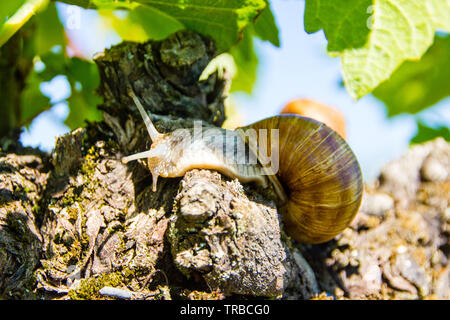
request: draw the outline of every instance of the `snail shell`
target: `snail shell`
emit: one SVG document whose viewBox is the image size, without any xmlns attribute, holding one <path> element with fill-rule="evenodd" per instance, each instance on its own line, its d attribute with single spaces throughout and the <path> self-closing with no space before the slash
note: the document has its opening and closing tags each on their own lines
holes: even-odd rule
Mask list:
<svg viewBox="0 0 450 320">
<path fill-rule="evenodd" d="M 279 169 L 276 176 L 284 187 L 287 194 L 287 203 L 280 208 L 282 213 L 287 233 L 297 240 L 306 243 L 321 243 L 333 238 L 344 230 L 354 218 L 360 205 L 363 187 L 361 171 L 357 159 L 346 142 L 333 130 L 321 122 L 295 115 L 281 115 L 259 121 L 242 129 L 278 129 L 279 152 Z M 266 150 L 272 150 L 272 146 L 268 145 Z M 267 144 L 271 143 L 272 139 L 268 137 Z"/>
<path fill-rule="evenodd" d="M 227 130 L 219 128 L 203 128 L 180 129 L 166 134 L 158 133 L 147 114 L 133 92 L 130 92 L 143 118 L 152 140 L 152 145 L 150 150 L 123 158 L 123 162 L 144 158 L 148 158 L 148 165 L 153 177 L 153 191 L 157 191 L 157 177 L 182 177 L 189 169 L 209 169 L 216 170 L 231 178 L 238 178 L 242 183 L 255 182 L 265 187 L 271 182 L 280 199 L 281 209 L 287 233 L 297 240 L 306 243 L 320 243 L 331 239 L 344 230 L 350 223 L 356 214 L 360 205 L 363 189 L 361 172 L 356 158 L 347 143 L 334 131 L 322 123 L 311 119 L 292 115 L 275 116 L 236 130 Z M 251 132 L 264 132 L 268 135 L 256 135 L 256 139 L 250 140 Z M 273 166 L 275 160 L 277 165 Z"/>
</svg>

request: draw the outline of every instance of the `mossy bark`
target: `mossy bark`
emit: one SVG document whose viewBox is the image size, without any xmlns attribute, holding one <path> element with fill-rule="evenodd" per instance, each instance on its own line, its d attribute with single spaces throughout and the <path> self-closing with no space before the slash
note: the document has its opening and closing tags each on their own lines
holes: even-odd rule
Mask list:
<svg viewBox="0 0 450 320">
<path fill-rule="evenodd" d="M 4 214 L 3 234 L 15 238 L 21 249 L 14 251 L 8 239 L 1 243 L 6 254 L 0 267 L 8 268 L 10 276 L 3 275 L 2 296 L 18 298 L 33 297 L 87 299 L 108 298 L 100 294 L 101 287 L 122 287 L 132 291 L 135 298 L 177 298 L 190 297 L 217 298 L 234 295 L 282 296 L 287 289 L 299 281 L 303 268 L 293 257 L 301 252 L 283 242 L 278 214 L 273 201 L 267 200 L 251 186 L 245 186 L 208 171 L 193 170 L 182 179 L 160 179 L 156 193 L 151 190 L 151 176 L 144 162 L 121 164 L 121 156 L 147 150 L 151 143 L 140 116 L 126 89 L 130 86 L 150 113 L 158 130 L 167 133 L 177 128 L 193 127 L 193 120 L 202 120 L 205 126 L 220 126 L 225 119 L 223 103 L 229 79 L 220 78 L 218 71 L 199 82 L 200 74 L 216 53 L 213 41 L 196 33 L 182 30 L 162 41 L 150 41 L 142 44 L 126 42 L 111 48 L 95 59 L 101 75 L 101 84 L 98 91 L 103 100 L 104 121 L 88 125 L 58 138 L 50 159 L 37 157 L 45 170 L 34 172 L 41 178 L 30 190 L 38 189 L 23 214 L 29 225 L 23 237 L 17 238 L 20 233 L 15 227 L 21 220 L 12 214 L 11 199 L 7 198 L 1 207 Z M 300 289 L 291 290 L 293 295 L 308 297 L 317 291 L 313 274 L 309 272 Z M 2 179 L 6 184 L 16 178 L 5 175 L 12 170 L 5 168 Z M 25 261 L 25 265 L 5 263 L 9 261 Z M 20 168 L 16 164 L 15 171 L 20 177 Z M 25 188 L 27 181 L 22 181 L 21 188 Z M 13 273 L 22 268 L 27 272 Z"/>
<path fill-rule="evenodd" d="M 197 79 L 205 67 L 215 55 L 214 43 L 209 39 L 189 31 L 181 31 L 162 41 L 152 41 L 140 44 L 127 42 L 114 46 L 96 59 L 101 74 L 101 83 L 98 92 L 103 98 L 104 121 L 93 123 L 58 138 L 51 156 L 13 144 L 0 153 L 0 298 L 41 299 L 218 299 L 247 296 L 290 298 L 331 297 L 372 298 L 421 298 L 433 296 L 450 298 L 448 290 L 448 183 L 450 175 L 443 180 L 423 182 L 424 177 L 434 177 L 437 168 L 424 168 L 425 158 L 431 163 L 438 161 L 444 168 L 448 167 L 450 144 L 429 145 L 414 171 L 416 198 L 403 200 L 396 197 L 402 182 L 386 173 L 379 186 L 367 189 L 365 202 L 353 225 L 335 239 L 324 244 L 311 246 L 296 243 L 283 233 L 283 226 L 270 192 L 249 184 L 245 185 L 208 170 L 192 170 L 182 178 L 160 179 L 156 193 L 152 191 L 152 178 L 143 160 L 126 165 L 121 162 L 122 156 L 146 150 L 151 143 L 142 120 L 126 89 L 130 85 L 151 115 L 158 130 L 162 132 L 192 126 L 194 120 L 202 120 L 206 126 L 220 126 L 224 120 L 224 91 L 228 80 L 213 72 L 204 82 Z M 429 194 L 424 201 L 417 201 L 420 192 Z M 415 214 L 407 214 L 406 200 Z M 430 159 L 431 149 L 439 155 Z"/>
</svg>

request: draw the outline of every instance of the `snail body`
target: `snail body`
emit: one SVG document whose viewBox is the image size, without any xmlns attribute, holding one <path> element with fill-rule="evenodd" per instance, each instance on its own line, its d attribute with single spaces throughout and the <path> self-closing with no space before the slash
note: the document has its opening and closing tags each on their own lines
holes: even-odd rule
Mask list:
<svg viewBox="0 0 450 320">
<path fill-rule="evenodd" d="M 196 127 L 189 129 L 181 129 L 165 134 L 158 133 L 136 96 L 132 91 L 130 93 L 146 125 L 152 141 L 150 150 L 122 158 L 123 163 L 146 157 L 153 179 L 153 191 L 157 191 L 157 177 L 181 177 L 188 171 L 195 168 L 216 170 L 231 178 L 237 178 L 243 183 L 254 182 L 264 187 L 272 185 L 279 198 L 279 203 L 287 233 L 297 240 L 306 243 L 320 243 L 332 239 L 349 225 L 358 211 L 362 195 L 362 175 L 357 160 L 347 143 L 334 131 L 322 123 L 311 119 L 293 115 L 281 115 L 265 119 L 236 130 Z"/>
<path fill-rule="evenodd" d="M 153 178 L 153 191 L 157 190 L 157 180 L 158 176 L 165 177 L 182 177 L 188 171 L 197 168 L 216 170 L 231 178 L 238 178 L 242 183 L 255 182 L 263 187 L 267 187 L 267 177 L 260 174 L 261 170 L 255 159 L 254 163 L 245 160 L 245 149 L 235 147 L 238 142 L 242 141 L 240 137 L 235 131 L 218 128 L 206 128 L 200 127 L 201 132 L 198 133 L 201 138 L 196 137 L 197 134 L 193 128 L 185 129 L 179 129 L 167 134 L 160 134 L 152 143 L 151 150 L 124 158 L 121 160 L 126 163 L 129 161 L 147 157 L 148 167 L 152 174 Z M 224 145 L 226 149 L 222 149 Z"/>
</svg>

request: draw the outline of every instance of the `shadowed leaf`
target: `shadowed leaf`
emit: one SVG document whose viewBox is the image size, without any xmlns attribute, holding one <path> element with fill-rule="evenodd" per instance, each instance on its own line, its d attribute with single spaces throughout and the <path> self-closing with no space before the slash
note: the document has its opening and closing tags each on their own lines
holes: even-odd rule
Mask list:
<svg viewBox="0 0 450 320">
<path fill-rule="evenodd" d="M 445 140 L 450 141 L 450 129 L 447 127 L 442 126 L 436 128 L 430 127 L 425 124 L 421 122 L 418 122 L 418 130 L 416 134 L 411 140 L 411 144 L 415 144 L 422 143 L 426 141 L 432 140 L 438 137 L 443 137 Z"/>
<path fill-rule="evenodd" d="M 384 102 L 388 111 L 388 116 L 394 116 L 403 113 L 417 113 L 426 108 L 435 104 L 444 98 L 450 95 L 450 36 L 443 37 L 438 35 L 434 43 L 420 61 L 416 62 L 409 61 L 404 63 L 391 77 L 389 80 L 381 84 L 373 93 L 374 96 Z"/>
<path fill-rule="evenodd" d="M 144 29 L 151 33 L 160 28 L 165 28 L 160 24 L 158 24 L 158 19 L 162 19 L 166 22 L 168 17 L 175 20 L 185 28 L 210 36 L 216 41 L 217 48 L 219 52 L 223 52 L 239 41 L 240 35 L 246 25 L 253 22 L 265 7 L 265 0 L 217 0 L 213 1 L 193 0 L 177 1 L 179 0 L 168 0 L 164 1 L 154 0 L 92 0 L 89 2 L 82 0 L 65 0 L 66 3 L 79 5 L 86 8 L 109 9 L 136 9 L 141 6 L 150 9 L 149 11 L 142 11 L 138 15 L 148 15 L 151 17 L 156 17 L 156 20 L 150 19 L 141 20 Z M 165 15 L 167 19 L 163 19 L 161 13 Z"/>
<path fill-rule="evenodd" d="M 367 26 L 367 22 L 371 15 L 371 10 L 372 0 L 349 0 L 345 1 L 325 0 L 307 0 L 306 2 L 304 19 L 305 31 L 309 33 L 313 33 L 323 29 L 328 42 L 328 52 L 341 51 L 348 48 L 356 48 L 364 46 L 370 31 Z"/>
</svg>

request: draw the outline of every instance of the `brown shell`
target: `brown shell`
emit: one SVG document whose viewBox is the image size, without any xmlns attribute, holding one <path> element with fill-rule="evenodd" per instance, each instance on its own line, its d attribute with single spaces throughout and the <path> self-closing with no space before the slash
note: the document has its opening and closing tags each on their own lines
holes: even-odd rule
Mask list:
<svg viewBox="0 0 450 320">
<path fill-rule="evenodd" d="M 348 145 L 338 134 L 323 123 L 304 117 L 292 115 L 282 115 L 262 120 L 241 129 L 268 129 L 267 150 L 272 150 L 271 142 L 270 129 L 278 129 L 279 139 L 279 170 L 276 175 L 283 185 L 288 198 L 287 202 L 281 209 L 287 233 L 298 241 L 309 243 L 320 243 L 330 240 L 340 233 L 348 226 L 355 216 L 360 205 L 363 190 L 362 177 L 358 161 Z"/>
</svg>

